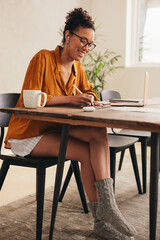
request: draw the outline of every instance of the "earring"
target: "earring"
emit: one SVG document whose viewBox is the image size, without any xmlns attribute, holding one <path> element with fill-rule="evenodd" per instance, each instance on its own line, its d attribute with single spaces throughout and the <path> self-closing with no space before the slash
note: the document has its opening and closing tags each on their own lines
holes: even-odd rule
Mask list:
<svg viewBox="0 0 160 240">
<path fill-rule="evenodd" d="M 69 41 L 70 37 L 68 35 L 67 39 L 67 43 L 69 43 Z"/>
</svg>

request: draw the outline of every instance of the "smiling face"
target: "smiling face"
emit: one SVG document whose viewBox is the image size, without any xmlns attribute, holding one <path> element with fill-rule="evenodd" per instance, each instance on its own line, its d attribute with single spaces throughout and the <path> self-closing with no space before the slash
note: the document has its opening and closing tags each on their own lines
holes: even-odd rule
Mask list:
<svg viewBox="0 0 160 240">
<path fill-rule="evenodd" d="M 78 29 L 73 31 L 73 33 L 71 33 L 68 31 L 66 31 L 66 40 L 65 44 L 67 44 L 67 47 L 68 53 L 71 59 L 74 60 L 80 61 L 83 57 L 85 54 L 89 52 L 89 48 L 88 44 L 85 47 L 85 43 L 90 43 L 89 44 L 93 43 L 95 35 L 95 33 L 93 29 L 80 27 Z M 76 36 L 77 34 L 79 36 Z M 74 35 L 75 33 L 76 35 Z"/>
</svg>

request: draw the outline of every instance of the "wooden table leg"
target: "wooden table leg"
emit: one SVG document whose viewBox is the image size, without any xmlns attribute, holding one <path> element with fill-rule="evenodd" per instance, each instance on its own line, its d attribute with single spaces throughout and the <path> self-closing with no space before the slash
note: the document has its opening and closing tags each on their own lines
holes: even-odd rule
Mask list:
<svg viewBox="0 0 160 240">
<path fill-rule="evenodd" d="M 157 214 L 158 196 L 158 187 L 159 169 L 159 134 L 157 133 L 152 133 L 151 136 L 151 159 L 150 178 L 150 240 L 156 240 L 156 232 L 157 218 Z"/>
<path fill-rule="evenodd" d="M 160 171 L 160 133 L 159 135 L 159 173 Z"/>
<path fill-rule="evenodd" d="M 52 240 L 53 233 L 55 221 L 57 209 L 59 196 L 62 179 L 63 172 L 64 166 L 65 157 L 67 146 L 68 134 L 69 130 L 69 126 L 68 124 L 64 124 L 62 129 L 61 138 L 59 153 L 58 160 L 56 175 L 55 182 L 54 192 L 53 199 L 52 211 L 51 220 L 50 231 L 49 240 Z"/>
</svg>

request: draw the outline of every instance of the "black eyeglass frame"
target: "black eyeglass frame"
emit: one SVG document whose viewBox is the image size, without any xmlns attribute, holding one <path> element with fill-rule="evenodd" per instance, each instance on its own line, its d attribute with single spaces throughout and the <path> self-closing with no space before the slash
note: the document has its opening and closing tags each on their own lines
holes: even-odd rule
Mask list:
<svg viewBox="0 0 160 240">
<path fill-rule="evenodd" d="M 73 32 L 70 31 L 71 34 L 77 36 L 80 40 L 82 46 L 84 47 L 88 45 L 89 50 L 92 51 L 96 46 L 97 45 L 93 43 L 89 43 L 87 39 L 84 37 L 82 37 L 78 35 Z M 85 40 L 86 43 L 84 43 Z"/>
</svg>

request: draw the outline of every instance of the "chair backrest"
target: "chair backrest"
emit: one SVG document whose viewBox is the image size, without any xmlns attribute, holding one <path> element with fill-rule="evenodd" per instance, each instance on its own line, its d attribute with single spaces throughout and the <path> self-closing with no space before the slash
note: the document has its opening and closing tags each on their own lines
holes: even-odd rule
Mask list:
<svg viewBox="0 0 160 240">
<path fill-rule="evenodd" d="M 107 101 L 113 99 L 121 99 L 120 93 L 116 91 L 110 90 L 102 90 L 100 93 L 100 99 L 103 101 Z M 114 134 L 116 134 L 116 133 L 112 127 L 111 129 Z"/>
<path fill-rule="evenodd" d="M 105 101 L 113 99 L 121 99 L 120 93 L 116 91 L 110 90 L 102 90 L 100 94 L 100 97 L 102 101 Z"/>
<path fill-rule="evenodd" d="M 20 94 L 18 93 L 3 93 L 5 94 L 0 94 L 0 108 L 8 108 L 15 107 L 19 98 Z M 10 117 L 11 119 L 11 114 L 7 113 L 4 113 L 0 112 L 0 127 L 7 127 L 9 123 Z"/>
</svg>

